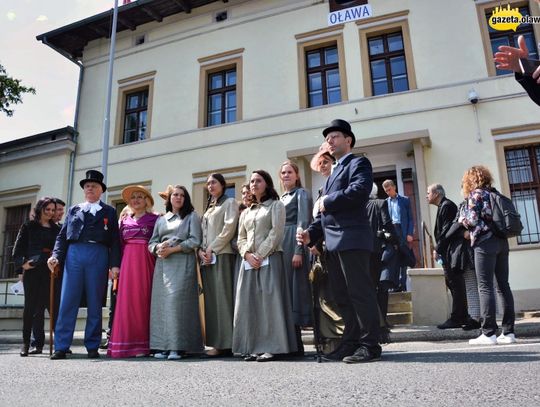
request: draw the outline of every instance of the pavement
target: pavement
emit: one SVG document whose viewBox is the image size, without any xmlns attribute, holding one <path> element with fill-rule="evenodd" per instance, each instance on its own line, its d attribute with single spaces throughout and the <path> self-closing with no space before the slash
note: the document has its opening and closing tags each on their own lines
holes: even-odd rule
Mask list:
<svg viewBox="0 0 540 407">
<path fill-rule="evenodd" d="M 434 326 L 396 325 L 391 329 L 390 338 L 393 343 L 408 342 L 429 342 L 461 340 L 467 340 L 479 336 L 478 330 L 466 331 L 462 329 L 448 329 L 442 330 Z M 536 337 L 540 337 L 540 317 L 532 317 L 516 318 L 515 331 L 516 338 Z M 21 330 L 6 330 L 0 332 L 0 344 L 21 344 Z M 76 331 L 74 335 L 73 346 L 83 346 L 84 331 Z M 307 346 L 313 344 L 313 331 L 304 331 L 302 335 L 303 341 Z"/>
</svg>

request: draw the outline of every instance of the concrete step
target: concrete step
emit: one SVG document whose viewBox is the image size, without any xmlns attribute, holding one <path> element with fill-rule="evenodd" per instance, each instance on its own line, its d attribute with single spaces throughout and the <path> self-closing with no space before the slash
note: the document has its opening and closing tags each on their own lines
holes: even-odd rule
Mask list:
<svg viewBox="0 0 540 407">
<path fill-rule="evenodd" d="M 388 313 L 387 318 L 388 323 L 392 325 L 408 325 L 412 324 L 412 312 L 399 312 L 395 313 Z"/>
<path fill-rule="evenodd" d="M 388 312 L 391 313 L 399 313 L 406 312 L 411 313 L 412 311 L 412 303 L 410 302 L 402 302 L 400 303 L 393 303 L 388 305 Z"/>
<path fill-rule="evenodd" d="M 516 318 L 528 318 L 526 319 L 535 318 L 540 318 L 540 311 L 538 310 L 535 311 L 533 310 L 529 311 L 524 311 L 516 312 Z"/>
<path fill-rule="evenodd" d="M 0 307 L 0 331 L 18 330 L 22 330 L 23 307 Z M 86 322 L 87 312 L 87 308 L 80 308 L 78 313 L 75 331 L 84 331 Z M 103 326 L 106 327 L 108 323 L 108 318 L 109 312 L 108 308 L 102 308 Z M 48 330 L 49 322 L 48 313 L 45 311 L 45 329 Z"/>
<path fill-rule="evenodd" d="M 398 292 L 394 293 L 389 293 L 389 304 L 399 303 L 406 302 L 411 302 L 412 300 L 411 292 Z"/>
</svg>

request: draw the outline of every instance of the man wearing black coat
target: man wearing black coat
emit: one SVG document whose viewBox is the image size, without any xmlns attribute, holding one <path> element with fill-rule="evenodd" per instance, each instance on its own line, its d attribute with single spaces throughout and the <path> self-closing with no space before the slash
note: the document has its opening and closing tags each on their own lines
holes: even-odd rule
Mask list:
<svg viewBox="0 0 540 407">
<path fill-rule="evenodd" d="M 469 318 L 467 306 L 466 288 L 462 270 L 455 271 L 450 268 L 450 260 L 447 256 L 448 241 L 446 235 L 456 217 L 457 207 L 455 203 L 445 197 L 445 191 L 441 184 L 433 184 L 428 186 L 426 198 L 429 204 L 438 206 L 434 231 L 434 236 L 436 244 L 436 249 L 433 255 L 438 260 L 442 261 L 442 266 L 444 270 L 446 284 L 452 296 L 452 308 L 450 318 L 443 323 L 437 326 L 439 329 L 460 328 L 468 323 Z"/>
</svg>

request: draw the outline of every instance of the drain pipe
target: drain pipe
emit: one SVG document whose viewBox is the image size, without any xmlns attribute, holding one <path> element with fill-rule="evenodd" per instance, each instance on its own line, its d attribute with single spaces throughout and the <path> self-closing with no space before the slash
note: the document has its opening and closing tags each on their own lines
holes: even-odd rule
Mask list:
<svg viewBox="0 0 540 407">
<path fill-rule="evenodd" d="M 81 93 L 84 75 L 84 65 L 71 55 L 49 43 L 46 36 L 41 39 L 43 43 L 69 60 L 74 63 L 79 67 L 79 75 L 74 118 L 74 122 L 73 126 L 74 130 L 73 141 L 75 145 L 75 150 L 70 153 L 69 169 L 68 174 L 68 188 L 66 200 L 66 203 L 69 208 L 72 204 L 73 190 L 73 182 L 75 167 L 75 162 L 77 147 L 79 133 L 78 128 L 79 112 Z"/>
</svg>

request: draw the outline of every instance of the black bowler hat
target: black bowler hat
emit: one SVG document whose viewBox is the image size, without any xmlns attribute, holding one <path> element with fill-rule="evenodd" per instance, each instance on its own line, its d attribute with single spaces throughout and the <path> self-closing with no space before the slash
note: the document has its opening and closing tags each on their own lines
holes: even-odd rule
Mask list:
<svg viewBox="0 0 540 407">
<path fill-rule="evenodd" d="M 336 119 L 331 122 L 330 126 L 323 130 L 323 135 L 326 139 L 327 134 L 334 131 L 339 131 L 352 138 L 351 147 L 354 147 L 355 141 L 355 136 L 351 129 L 350 123 L 344 120 L 340 119 Z"/>
<path fill-rule="evenodd" d="M 90 182 L 95 182 L 101 185 L 103 190 L 103 192 L 105 192 L 107 188 L 105 184 L 103 182 L 104 175 L 100 172 L 96 170 L 88 170 L 86 173 L 86 178 L 80 181 L 80 184 L 81 188 L 84 188 L 85 183 Z"/>
</svg>

